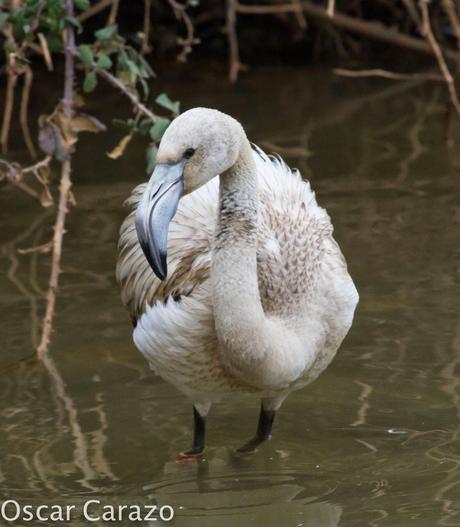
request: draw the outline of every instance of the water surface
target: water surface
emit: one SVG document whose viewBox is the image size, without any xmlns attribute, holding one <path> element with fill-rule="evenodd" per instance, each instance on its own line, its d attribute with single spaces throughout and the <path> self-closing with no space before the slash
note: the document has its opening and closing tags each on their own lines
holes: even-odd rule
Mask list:
<svg viewBox="0 0 460 527">
<path fill-rule="evenodd" d="M 69 214 L 51 363 L 46 367 L 32 360 L 49 268 L 47 256 L 16 255 L 15 251 L 48 241 L 53 217 L 27 197 L 7 188 L 0 189 L 0 349 L 1 434 L 0 439 L 0 486 L 2 499 L 13 497 L 26 503 L 81 503 L 94 496 L 113 504 L 154 503 L 172 505 L 176 511 L 174 525 L 188 527 L 266 526 L 452 526 L 460 524 L 460 247 L 459 152 L 444 145 L 444 91 L 415 84 L 341 79 L 318 70 L 282 69 L 251 72 L 234 88 L 219 76 L 198 71 L 164 76 L 154 88 L 181 100 L 184 108 L 200 105 L 216 107 L 241 118 L 251 139 L 268 150 L 279 152 L 311 181 L 320 203 L 326 207 L 362 298 L 353 327 L 331 367 L 311 386 L 290 396 L 278 416 L 272 441 L 250 457 L 236 458 L 232 451 L 253 433 L 259 403 L 250 399 L 227 400 L 213 409 L 209 419 L 208 447 L 204 462 L 197 466 L 177 466 L 174 455 L 190 443 L 191 409 L 188 400 L 151 373 L 132 343 L 130 322 L 122 306 L 114 277 L 117 231 L 125 213 L 122 204 L 132 187 L 145 179 L 143 143 L 136 141 L 119 163 L 104 156 L 120 137 L 120 132 L 83 138 L 73 166 L 77 207 Z M 119 96 L 101 91 L 89 110 L 108 124 L 115 112 L 129 112 Z M 44 111 L 36 97 L 34 112 Z M 23 155 L 18 140 L 15 154 Z M 50 88 L 39 84 L 42 95 Z M 453 135 L 460 141 L 458 124 Z M 73 525 L 84 524 L 75 517 Z"/>
</svg>

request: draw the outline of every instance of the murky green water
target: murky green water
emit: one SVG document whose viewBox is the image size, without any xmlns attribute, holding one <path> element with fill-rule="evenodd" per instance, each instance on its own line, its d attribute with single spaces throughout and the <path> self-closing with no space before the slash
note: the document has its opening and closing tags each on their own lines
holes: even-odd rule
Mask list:
<svg viewBox="0 0 460 527">
<path fill-rule="evenodd" d="M 133 144 L 122 162 L 109 161 L 104 154 L 120 135 L 86 136 L 75 160 L 74 181 L 78 206 L 69 216 L 52 359 L 47 368 L 26 358 L 30 357 L 48 271 L 48 257 L 18 255 L 16 264 L 14 247 L 26 248 L 49 240 L 52 216 L 29 199 L 3 187 L 0 193 L 0 289 L 1 497 L 29 503 L 81 504 L 91 498 L 114 504 L 154 503 L 173 505 L 177 514 L 172 524 L 183 527 L 242 526 L 452 526 L 460 524 L 460 245 L 459 153 L 443 146 L 444 93 L 432 87 L 375 81 L 342 80 L 317 71 L 283 70 L 248 73 L 235 89 L 217 76 L 196 73 L 162 79 L 156 90 L 166 89 L 186 107 L 205 105 L 222 109 L 242 119 L 252 140 L 269 150 L 276 150 L 311 179 L 321 204 L 328 208 L 362 300 L 353 327 L 332 366 L 312 386 L 291 395 L 280 412 L 272 441 L 251 457 L 236 458 L 231 450 L 250 436 L 255 426 L 258 403 L 251 400 L 225 401 L 210 413 L 207 458 L 198 466 L 177 466 L 174 455 L 190 442 L 192 408 L 182 395 L 151 374 L 132 343 L 130 322 L 120 302 L 114 276 L 116 232 L 125 213 L 120 204 L 135 184 L 145 179 L 142 143 Z M 108 123 L 116 111 L 125 111 L 119 97 L 103 93 L 91 111 Z M 34 102 L 37 113 L 49 86 L 41 85 Z M 77 514 L 72 524 L 84 524 Z M 460 127 L 453 132 L 460 142 Z"/>
</svg>

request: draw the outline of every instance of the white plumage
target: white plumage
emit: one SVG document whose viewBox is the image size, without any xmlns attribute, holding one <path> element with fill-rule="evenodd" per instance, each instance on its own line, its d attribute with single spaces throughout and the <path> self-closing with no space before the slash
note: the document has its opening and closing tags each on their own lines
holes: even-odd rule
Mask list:
<svg viewBox="0 0 460 527">
<path fill-rule="evenodd" d="M 250 315 L 244 328 L 238 328 L 223 337 L 221 327 L 234 325 L 232 309 L 246 310 L 253 296 L 238 295 L 241 279 L 238 272 L 249 241 L 244 244 L 240 240 L 249 237 L 243 225 L 243 232 L 231 232 L 229 240 L 216 243 L 216 233 L 219 229 L 219 199 L 223 208 L 226 202 L 219 194 L 219 178 L 215 177 L 181 199 L 176 214 L 169 227 L 168 248 L 168 276 L 163 282 L 155 276 L 140 247 L 134 223 L 136 207 L 146 188 L 145 183 L 137 187 L 128 201 L 133 210 L 121 226 L 117 272 L 123 299 L 135 323 L 133 337 L 136 345 L 156 373 L 175 386 L 192 400 L 201 416 L 206 415 L 211 403 L 236 390 L 256 395 L 263 400 L 265 410 L 276 411 L 289 392 L 312 382 L 330 363 L 351 325 L 358 295 L 341 252 L 332 235 L 333 230 L 328 213 L 319 206 L 308 182 L 303 181 L 298 171 L 289 169 L 280 158 L 270 157 L 255 147 L 249 154 L 258 189 L 255 244 L 258 294 L 267 326 L 284 343 L 279 352 L 265 348 L 254 361 L 254 375 L 245 375 L 241 361 L 251 361 L 250 353 L 264 340 L 251 325 Z M 221 243 L 235 246 L 221 266 L 224 286 L 211 277 L 212 264 Z M 231 288 L 232 283 L 236 297 L 220 304 L 217 316 L 230 320 L 215 322 L 219 288 Z M 237 350 L 244 331 L 255 337 L 241 353 Z M 230 203 L 232 222 L 239 216 L 240 197 Z M 228 359 L 227 347 L 236 354 L 237 359 Z"/>
</svg>

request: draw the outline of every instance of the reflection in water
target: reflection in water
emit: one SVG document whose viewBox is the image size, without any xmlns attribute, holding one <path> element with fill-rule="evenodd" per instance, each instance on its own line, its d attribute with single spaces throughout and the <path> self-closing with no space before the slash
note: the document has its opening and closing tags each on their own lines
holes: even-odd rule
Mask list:
<svg viewBox="0 0 460 527">
<path fill-rule="evenodd" d="M 335 79 L 320 72 L 282 71 L 252 73 L 234 88 L 194 71 L 183 90 L 174 83 L 166 89 L 189 107 L 201 104 L 218 107 L 243 119 L 253 141 L 278 151 L 312 181 L 321 203 L 328 207 L 362 299 L 352 331 L 331 367 L 314 385 L 293 395 L 283 408 L 272 442 L 251 457 L 235 457 L 232 449 L 251 433 L 258 404 L 250 399 L 217 405 L 210 416 L 210 445 L 205 462 L 197 466 L 178 466 L 171 460 L 190 436 L 190 407 L 183 397 L 151 374 L 131 343 L 129 323 L 119 300 L 113 273 L 118 225 L 125 214 L 121 204 L 134 184 L 144 179 L 143 145 L 134 143 L 124 159 L 116 164 L 101 155 L 117 138 L 93 138 L 83 143 L 75 165 L 77 206 L 70 215 L 52 356 L 44 365 L 32 360 L 49 260 L 38 252 L 20 254 L 15 251 L 44 244 L 50 236 L 50 215 L 39 216 L 27 198 L 2 188 L 0 194 L 0 257 L 1 317 L 0 392 L 1 396 L 0 485 L 3 497 L 82 504 L 88 497 L 101 496 L 109 503 L 153 503 L 174 505 L 177 526 L 277 525 L 332 526 L 404 526 L 416 520 L 419 527 L 460 524 L 460 336 L 458 313 L 460 274 L 458 179 L 455 156 L 442 145 L 444 91 L 421 89 L 417 84 Z M 109 122 L 115 98 L 91 111 Z"/>
</svg>

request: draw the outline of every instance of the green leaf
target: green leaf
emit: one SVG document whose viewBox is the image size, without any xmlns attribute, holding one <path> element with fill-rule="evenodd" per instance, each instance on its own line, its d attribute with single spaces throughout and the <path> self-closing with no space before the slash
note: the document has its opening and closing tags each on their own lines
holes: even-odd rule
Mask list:
<svg viewBox="0 0 460 527">
<path fill-rule="evenodd" d="M 84 81 L 83 87 L 83 91 L 86 93 L 92 92 L 95 88 L 97 84 L 97 77 L 95 72 L 93 71 L 88 71 L 86 75 Z"/>
<path fill-rule="evenodd" d="M 126 132 L 130 132 L 133 130 L 134 126 L 134 120 L 132 119 L 126 120 L 114 118 L 111 123 L 116 127 L 125 131 Z"/>
<path fill-rule="evenodd" d="M 9 16 L 9 14 L 4 12 L 0 12 L 0 30 L 2 29 L 8 20 Z"/>
<path fill-rule="evenodd" d="M 165 131 L 168 127 L 170 123 L 170 120 L 165 118 L 159 118 L 151 128 L 149 134 L 150 132 L 150 137 L 154 140 L 160 140 L 163 135 Z"/>
<path fill-rule="evenodd" d="M 161 93 L 155 100 L 156 103 L 164 108 L 165 108 L 176 114 L 180 113 L 179 112 L 180 104 L 178 101 L 174 102 L 164 93 Z"/>
<path fill-rule="evenodd" d="M 74 27 L 80 32 L 82 31 L 82 26 L 78 20 L 75 17 L 71 16 L 66 16 L 65 18 L 66 22 Z"/>
<path fill-rule="evenodd" d="M 147 99 L 149 94 L 149 90 L 148 83 L 144 80 L 146 79 L 141 78 L 139 80 L 143 89 L 144 94 L 144 98 Z"/>
<path fill-rule="evenodd" d="M 100 41 L 103 40 L 107 40 L 113 37 L 117 31 L 118 28 L 117 25 L 112 25 L 114 26 L 109 26 L 96 31 L 95 34 L 96 39 Z"/>
<path fill-rule="evenodd" d="M 156 158 L 158 150 L 156 146 L 150 146 L 147 150 L 146 154 L 147 166 L 146 170 L 149 175 L 153 172 L 156 162 Z"/>
<path fill-rule="evenodd" d="M 139 62 L 139 66 L 141 70 L 142 76 L 144 78 L 152 77 L 156 75 L 155 74 L 151 67 L 142 55 L 138 55 L 137 57 Z"/>
<path fill-rule="evenodd" d="M 109 69 L 112 67 L 112 61 L 108 55 L 103 55 L 101 56 L 100 56 L 96 64 L 99 68 L 108 70 Z"/>
<path fill-rule="evenodd" d="M 62 51 L 62 39 L 57 36 L 52 34 L 48 34 L 46 37 L 47 43 L 48 43 L 48 47 L 51 53 L 56 53 Z"/>
<path fill-rule="evenodd" d="M 138 126 L 138 131 L 143 135 L 147 135 L 152 127 L 153 123 L 151 119 L 147 118 L 146 118 L 142 120 Z"/>
<path fill-rule="evenodd" d="M 136 63 L 133 61 L 129 59 L 128 58 L 125 62 L 129 69 L 132 73 L 134 77 L 138 77 L 141 76 L 141 73 Z"/>
<path fill-rule="evenodd" d="M 76 8 L 82 11 L 83 11 L 89 8 L 90 6 L 90 1 L 88 0 L 74 0 L 74 4 Z"/>
<path fill-rule="evenodd" d="M 90 46 L 85 44 L 79 46 L 80 57 L 85 65 L 90 65 L 92 64 L 94 59 L 92 50 Z"/>
</svg>

